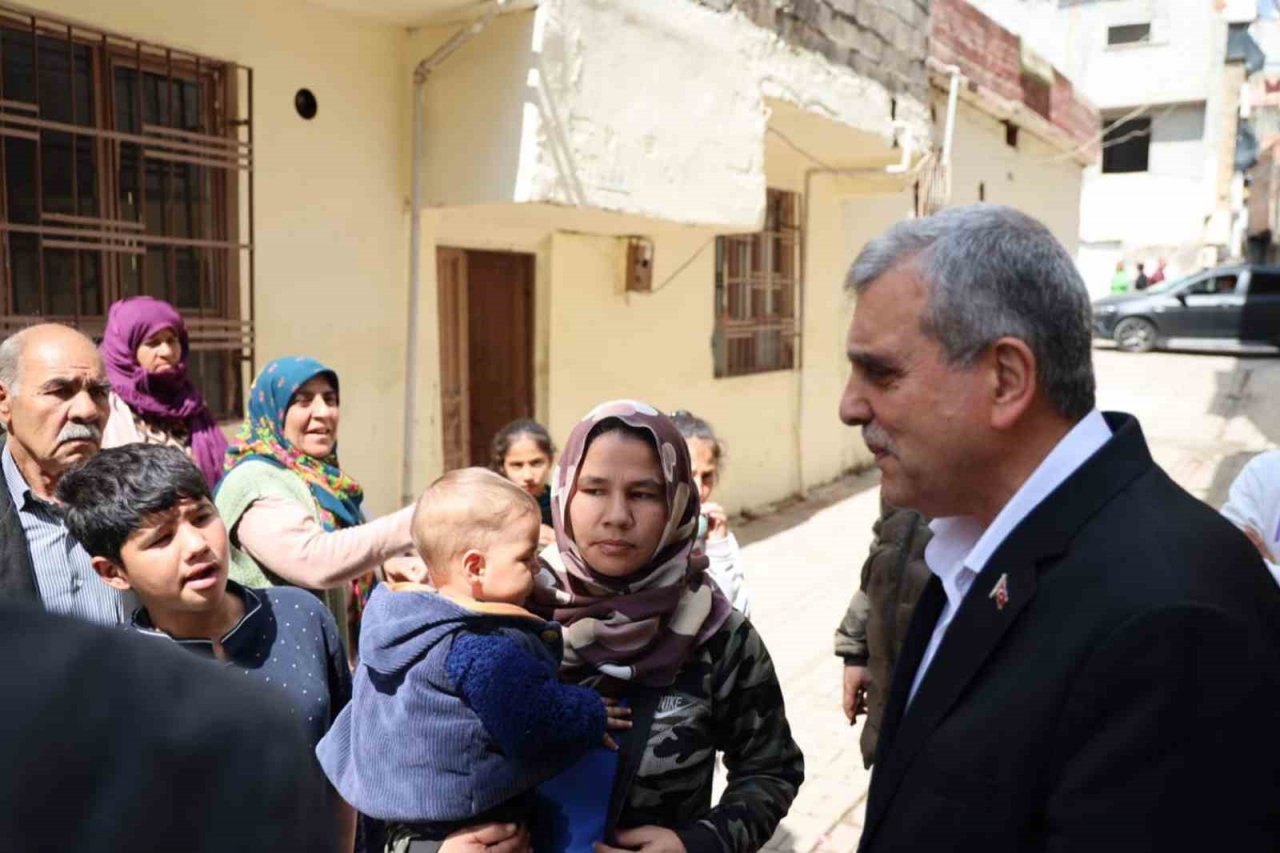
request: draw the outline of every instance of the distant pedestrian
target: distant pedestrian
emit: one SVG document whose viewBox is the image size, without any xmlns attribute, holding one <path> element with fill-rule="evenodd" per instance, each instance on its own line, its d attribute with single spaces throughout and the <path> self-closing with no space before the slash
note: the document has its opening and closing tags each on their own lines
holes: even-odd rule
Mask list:
<svg viewBox="0 0 1280 853">
<path fill-rule="evenodd" d="M 1155 270 L 1152 274 L 1149 280 L 1149 286 L 1154 286 L 1163 282 L 1166 280 L 1166 262 L 1164 258 L 1159 258 L 1157 262 L 1157 266 Z"/>
<path fill-rule="evenodd" d="M 873 542 L 861 572 L 860 588 L 851 601 L 844 618 L 835 633 L 835 654 L 844 661 L 843 686 L 843 709 L 852 725 L 861 714 L 867 717 L 860 740 L 865 767 L 873 763 L 894 667 L 906 637 L 915 605 L 932 574 L 924 556 L 926 547 L 932 536 L 927 520 L 912 510 L 894 508 L 881 500 L 881 514 L 873 526 Z"/>
<path fill-rule="evenodd" d="M 1147 289 L 1150 283 L 1148 277 L 1146 276 L 1143 263 L 1137 263 L 1137 276 L 1134 282 L 1135 290 L 1140 291 Z"/>
<path fill-rule="evenodd" d="M 212 489 L 222 477 L 227 442 L 211 411 L 188 376 L 189 343 L 187 329 L 178 311 L 170 303 L 144 295 L 114 303 L 110 309 L 100 350 L 112 388 L 109 403 L 110 413 L 103 433 L 102 446 L 108 448 L 134 443 L 160 444 L 178 447 L 189 455 L 203 474 Z"/>
<path fill-rule="evenodd" d="M 1131 281 L 1123 261 L 1118 261 L 1115 268 L 1115 272 L 1111 280 L 1111 294 L 1123 294 L 1129 292 Z"/>
<path fill-rule="evenodd" d="M 518 485 L 538 502 L 541 524 L 539 537 L 540 545 L 544 547 L 555 542 L 551 510 L 551 496 L 548 484 L 556 449 L 548 431 L 542 424 L 530 419 L 518 419 L 504 426 L 492 440 L 490 468 Z"/>
<path fill-rule="evenodd" d="M 684 437 L 690 453 L 694 483 L 698 487 L 701 506 L 698 543 L 710 561 L 708 572 L 738 611 L 750 617 L 750 602 L 739 544 L 730 529 L 727 514 L 721 505 L 709 501 L 719 479 L 719 470 L 723 455 L 723 447 L 709 423 L 684 409 L 671 413 L 670 418 Z"/>
</svg>

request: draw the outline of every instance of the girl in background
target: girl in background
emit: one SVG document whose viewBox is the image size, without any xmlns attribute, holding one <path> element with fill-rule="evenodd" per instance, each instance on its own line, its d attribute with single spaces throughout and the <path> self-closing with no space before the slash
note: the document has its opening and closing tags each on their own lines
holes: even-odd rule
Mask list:
<svg viewBox="0 0 1280 853">
<path fill-rule="evenodd" d="M 550 489 L 548 483 L 556 449 L 546 428 L 532 419 L 518 419 L 508 424 L 497 433 L 492 442 L 491 469 L 518 485 L 537 500 L 541 514 L 540 546 L 544 547 L 556 541 L 552 525 Z"/>
<path fill-rule="evenodd" d="M 693 480 L 700 496 L 702 519 L 699 529 L 698 543 L 710 561 L 708 571 L 734 607 L 745 616 L 750 616 L 750 603 L 739 545 L 729 527 L 727 514 L 723 508 L 709 499 L 718 481 L 720 463 L 724 455 L 723 447 L 709 423 L 685 410 L 678 410 L 669 416 L 685 439 L 691 459 Z"/>
</svg>

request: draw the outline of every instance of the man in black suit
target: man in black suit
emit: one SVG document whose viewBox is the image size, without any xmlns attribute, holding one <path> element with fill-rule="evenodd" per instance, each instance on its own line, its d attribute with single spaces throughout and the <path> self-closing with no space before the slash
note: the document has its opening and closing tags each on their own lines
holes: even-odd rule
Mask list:
<svg viewBox="0 0 1280 853">
<path fill-rule="evenodd" d="M 11 665 L 0 667 L 0 842 L 4 851 L 100 851 L 110 853 L 261 851 L 336 851 L 338 835 L 326 804 L 326 786 L 313 758 L 307 734 L 282 697 L 229 670 L 144 641 L 130 633 L 43 613 L 37 606 L 0 602 L 0 645 Z"/>
<path fill-rule="evenodd" d="M 861 851 L 928 851 L 1273 850 L 1280 847 L 1280 593 L 1246 538 L 1171 481 L 1153 462 L 1136 419 L 1095 409 L 1088 295 L 1069 255 L 1041 224 L 1009 208 L 977 204 L 898 224 L 864 248 L 848 276 L 858 301 L 847 342 L 853 371 L 841 403 L 842 420 L 860 427 L 881 471 L 884 500 L 936 518 L 926 560 L 932 573 L 912 621 L 890 690 L 871 785 Z"/>
</svg>

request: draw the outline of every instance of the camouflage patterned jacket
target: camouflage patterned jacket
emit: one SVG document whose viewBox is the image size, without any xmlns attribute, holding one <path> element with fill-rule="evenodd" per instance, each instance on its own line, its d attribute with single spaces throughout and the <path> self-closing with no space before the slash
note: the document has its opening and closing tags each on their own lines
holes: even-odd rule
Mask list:
<svg viewBox="0 0 1280 853">
<path fill-rule="evenodd" d="M 615 825 L 621 828 L 655 825 L 675 830 L 689 853 L 751 853 L 764 847 L 787 812 L 804 778 L 803 755 L 792 737 L 777 676 L 762 639 L 748 620 L 735 610 L 722 628 L 686 663 L 674 685 L 657 697 L 652 727 Z M 728 787 L 715 807 L 710 804 L 716 751 L 722 752 L 728 775 Z"/>
</svg>

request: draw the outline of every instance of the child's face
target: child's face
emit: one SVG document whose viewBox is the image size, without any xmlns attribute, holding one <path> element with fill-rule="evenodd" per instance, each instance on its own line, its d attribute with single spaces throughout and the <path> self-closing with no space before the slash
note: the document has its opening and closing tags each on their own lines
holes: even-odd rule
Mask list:
<svg viewBox="0 0 1280 853">
<path fill-rule="evenodd" d="M 532 512 L 524 512 L 513 520 L 504 533 L 494 539 L 484 552 L 484 565 L 471 577 L 476 600 L 523 605 L 533 591 L 539 541 L 540 518 Z"/>
<path fill-rule="evenodd" d="M 713 443 L 705 439 L 699 438 L 689 438 L 687 443 L 691 459 L 692 473 L 693 479 L 699 493 L 700 503 L 704 504 L 708 501 L 717 481 L 718 468 L 715 456 L 715 448 Z"/>
<path fill-rule="evenodd" d="M 226 528 L 213 504 L 207 499 L 181 501 L 168 511 L 147 517 L 122 545 L 120 566 L 111 565 L 119 582 L 106 578 L 113 586 L 133 589 L 147 610 L 178 611 L 203 611 L 215 608 L 225 593 L 227 582 L 228 547 Z M 106 577 L 106 570 L 97 564 L 104 558 L 95 558 L 95 567 Z"/>
<path fill-rule="evenodd" d="M 538 445 L 534 439 L 526 435 L 522 435 L 512 442 L 503 460 L 503 473 L 508 479 L 521 487 L 532 496 L 538 497 L 545 488 L 552 460 Z"/>
</svg>

